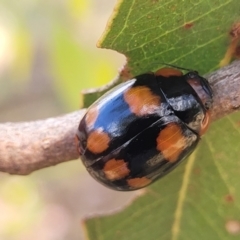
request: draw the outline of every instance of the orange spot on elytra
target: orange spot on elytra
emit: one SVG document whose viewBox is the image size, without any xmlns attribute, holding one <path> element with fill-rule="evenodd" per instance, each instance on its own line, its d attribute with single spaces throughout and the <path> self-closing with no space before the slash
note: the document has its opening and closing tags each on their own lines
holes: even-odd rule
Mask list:
<svg viewBox="0 0 240 240">
<path fill-rule="evenodd" d="M 186 143 L 185 138 L 182 133 L 182 131 L 179 125 L 175 123 L 170 123 L 161 131 L 160 132 L 157 138 L 157 150 L 161 151 L 165 159 L 171 162 L 175 162 L 178 158 L 184 148 Z"/>
<path fill-rule="evenodd" d="M 87 140 L 87 146 L 88 150 L 95 154 L 99 154 L 106 150 L 109 146 L 110 138 L 107 133 L 103 132 L 102 129 L 96 129 L 96 130 L 90 133 Z"/>
<path fill-rule="evenodd" d="M 130 171 L 127 166 L 127 164 L 124 160 L 120 160 L 112 159 L 108 161 L 107 161 L 103 169 L 103 170 L 105 174 L 106 178 L 112 181 L 121 179 L 129 175 Z"/>
<path fill-rule="evenodd" d="M 146 186 L 150 184 L 151 182 L 151 180 L 145 177 L 140 177 L 142 178 L 136 178 L 128 179 L 127 181 L 129 186 L 135 188 L 141 188 Z"/>
<path fill-rule="evenodd" d="M 201 127 L 199 135 L 202 136 L 207 130 L 210 124 L 210 115 L 209 111 L 207 112 L 206 112 L 205 116 L 201 124 Z"/>
<path fill-rule="evenodd" d="M 156 76 L 170 77 L 171 76 L 182 76 L 183 74 L 180 70 L 172 68 L 164 68 L 157 70 L 155 73 Z"/>
<path fill-rule="evenodd" d="M 96 108 L 98 107 L 94 107 L 90 108 L 86 114 L 85 121 L 88 128 L 91 128 L 94 124 L 98 116 L 99 112 L 100 111 Z"/>
<path fill-rule="evenodd" d="M 142 86 L 137 86 L 139 87 L 135 87 L 131 88 L 124 93 L 124 99 L 129 106 L 130 110 L 135 114 L 138 116 L 142 116 L 154 113 L 159 107 L 161 103 L 161 101 L 160 97 L 152 93 L 150 89 L 148 87 Z"/>
</svg>

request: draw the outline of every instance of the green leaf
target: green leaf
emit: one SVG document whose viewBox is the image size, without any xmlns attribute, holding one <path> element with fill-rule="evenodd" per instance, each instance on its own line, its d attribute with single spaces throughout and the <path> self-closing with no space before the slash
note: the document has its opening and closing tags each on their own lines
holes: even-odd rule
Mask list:
<svg viewBox="0 0 240 240">
<path fill-rule="evenodd" d="M 111 216 L 91 218 L 85 221 L 85 226 L 87 230 L 89 239 L 99 240 L 126 239 L 126 240 L 157 239 L 166 240 L 238 239 L 240 235 L 240 186 L 239 178 L 240 166 L 238 159 L 240 155 L 240 114 L 238 113 L 213 123 L 208 133 L 203 138 L 195 152 L 182 164 L 175 170 L 146 189 L 145 195 L 137 199 L 131 206 L 119 213 Z M 230 32 L 234 25 L 240 18 L 240 5 L 238 0 L 226 1 L 221 0 L 213 1 L 168 1 L 124 0 L 119 2 L 104 34 L 98 46 L 115 50 L 126 55 L 128 59 L 128 63 L 125 69 L 129 69 L 133 76 L 144 72 L 153 71 L 159 68 L 162 62 L 197 70 L 204 74 L 229 62 L 233 56 L 234 51 L 229 55 L 229 48 L 232 43 Z"/>
<path fill-rule="evenodd" d="M 113 14 L 102 37 L 99 41 L 98 46 L 104 48 L 112 49 L 124 54 L 127 58 L 128 62 L 124 69 L 130 72 L 128 78 L 143 73 L 157 70 L 165 63 L 196 70 L 203 75 L 229 63 L 233 57 L 237 42 L 233 40 L 233 34 L 231 34 L 235 25 L 240 19 L 240 5 L 238 0 L 195 1 L 180 1 L 176 0 L 168 1 L 151 0 L 153 1 L 137 0 L 123 0 L 119 1 Z M 109 85 L 108 89 L 96 89 L 94 94 L 84 96 L 84 106 L 86 107 L 109 89 L 114 85 Z M 123 81 L 120 76 L 119 82 Z"/>
<path fill-rule="evenodd" d="M 105 33 L 99 42 L 99 46 L 106 48 L 113 49 L 122 53 L 128 57 L 128 65 L 133 75 L 158 69 L 162 62 L 197 70 L 203 74 L 214 69 L 218 68 L 220 63 L 224 56 L 229 44 L 230 40 L 229 32 L 235 22 L 240 20 L 240 5 L 238 0 L 194 1 L 161 1 L 155 0 L 151 1 L 137 0 L 130 0 L 120 2 Z"/>
<path fill-rule="evenodd" d="M 146 189 L 146 194 L 136 200 L 133 204 L 123 211 L 117 214 L 106 217 L 98 217 L 90 219 L 85 222 L 90 239 L 98 240 L 99 239 L 109 240 L 116 239 L 136 239 L 140 240 L 144 239 L 153 240 L 159 239 L 164 240 L 181 240 L 192 239 L 196 240 L 209 239 L 236 239 L 229 226 L 233 222 L 237 223 L 240 229 L 240 186 L 239 178 L 240 168 L 240 162 L 237 160 L 240 155 L 240 113 L 238 113 L 212 124 L 211 128 L 196 150 L 187 160 L 171 173 Z M 237 232 L 239 237 L 240 232 L 239 228 Z"/>
</svg>

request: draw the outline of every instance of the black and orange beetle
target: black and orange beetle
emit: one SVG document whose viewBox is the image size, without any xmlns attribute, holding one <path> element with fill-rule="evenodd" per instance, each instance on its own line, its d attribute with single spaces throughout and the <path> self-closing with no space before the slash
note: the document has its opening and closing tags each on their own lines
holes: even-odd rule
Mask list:
<svg viewBox="0 0 240 240">
<path fill-rule="evenodd" d="M 90 106 L 80 123 L 77 134 L 78 144 L 78 150 L 81 156 L 83 162 L 89 172 L 96 180 L 113 189 L 126 191 L 131 190 L 135 190 L 146 186 L 170 172 L 194 150 L 202 135 L 208 127 L 210 120 L 210 116 L 209 111 L 211 107 L 213 94 L 210 86 L 207 80 L 199 75 L 196 71 L 190 71 L 184 75 L 180 70 L 173 68 L 163 68 L 153 73 L 148 73 L 140 75 L 119 85 L 108 92 Z"/>
</svg>

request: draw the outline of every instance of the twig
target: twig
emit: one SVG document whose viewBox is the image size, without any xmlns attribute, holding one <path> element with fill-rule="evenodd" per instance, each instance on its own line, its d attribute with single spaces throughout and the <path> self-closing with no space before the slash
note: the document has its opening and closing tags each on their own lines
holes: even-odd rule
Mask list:
<svg viewBox="0 0 240 240">
<path fill-rule="evenodd" d="M 210 74 L 206 77 L 209 81 L 213 89 L 214 93 L 214 101 L 212 113 L 212 120 L 216 120 L 221 118 L 228 114 L 232 113 L 235 111 L 240 109 L 240 61 L 234 61 L 233 63 Z"/>
<path fill-rule="evenodd" d="M 58 164 L 59 163 L 79 158 L 76 148 L 75 141 L 75 133 L 80 120 L 85 112 L 85 110 L 81 110 L 63 116 L 49 119 L 30 122 L 18 123 L 10 123 L 0 124 L 0 171 L 7 172 L 11 174 L 15 174 L 24 175 L 36 170 Z"/>
<path fill-rule="evenodd" d="M 73 160 L 78 158 L 78 154 L 76 148 L 74 138 L 80 119 L 84 116 L 85 109 L 62 116 L 50 119 L 21 123 L 8 123 L 0 124 L 0 171 L 14 174 L 25 175 L 42 168 L 52 166 L 62 162 Z M 240 61 L 235 61 L 230 65 L 223 68 L 206 76 L 214 90 L 214 100 L 213 109 L 211 114 L 213 120 L 216 120 L 239 109 L 240 109 Z"/>
</svg>

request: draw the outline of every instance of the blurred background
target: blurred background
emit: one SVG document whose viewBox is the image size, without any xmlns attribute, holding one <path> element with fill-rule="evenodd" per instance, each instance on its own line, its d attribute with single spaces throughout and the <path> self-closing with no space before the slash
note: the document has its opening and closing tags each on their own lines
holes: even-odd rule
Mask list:
<svg viewBox="0 0 240 240">
<path fill-rule="evenodd" d="M 108 82 L 116 76 L 119 68 L 123 65 L 125 58 L 118 53 L 110 50 L 98 49 L 96 43 L 104 30 L 105 26 L 116 2 L 105 0 L 98 1 L 88 0 L 54 0 L 50 1 L 38 0 L 0 0 L 0 122 L 29 121 L 51 117 L 77 110 L 81 107 L 80 94 L 82 89 L 100 86 Z M 35 172 L 28 176 L 11 176 L 0 172 L 0 240 L 79 240 L 83 239 L 82 220 L 88 216 L 98 214 L 118 208 L 128 203 L 133 193 L 120 193 L 107 189 L 96 182 L 90 177 L 82 165 L 80 159 Z"/>
</svg>

